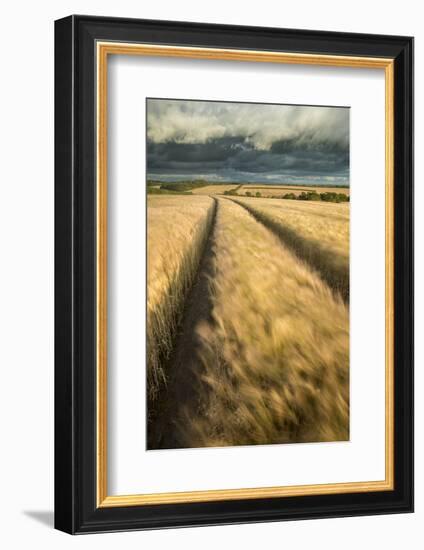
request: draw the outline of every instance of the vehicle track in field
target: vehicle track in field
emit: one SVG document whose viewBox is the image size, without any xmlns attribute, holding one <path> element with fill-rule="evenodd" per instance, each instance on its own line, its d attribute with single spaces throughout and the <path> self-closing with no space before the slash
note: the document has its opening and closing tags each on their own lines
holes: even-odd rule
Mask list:
<svg viewBox="0 0 424 550">
<path fill-rule="evenodd" d="M 226 198 L 247 211 L 254 219 L 277 237 L 283 245 L 290 249 L 297 258 L 308 265 L 335 294 L 340 296 L 345 303 L 349 303 L 349 271 L 342 269 L 337 270 L 332 268 L 331 264 L 332 254 L 330 251 L 310 242 L 302 237 L 294 230 L 274 222 L 247 205 L 234 199 Z"/>
<path fill-rule="evenodd" d="M 196 419 L 207 419 L 206 408 L 211 394 L 205 393 L 213 390 L 202 384 L 202 376 L 205 372 L 201 359 L 205 344 L 199 335 L 198 329 L 201 324 L 205 323 L 213 327 L 214 323 L 213 312 L 214 301 L 211 283 L 214 279 L 216 266 L 225 251 L 220 249 L 223 228 L 222 217 L 230 203 L 235 204 L 251 217 L 254 224 L 259 224 L 270 234 L 278 239 L 282 247 L 293 252 L 293 248 L 285 242 L 284 237 L 274 228 L 257 216 L 255 212 L 236 200 L 221 196 L 217 198 L 212 196 L 214 208 L 208 236 L 193 285 L 185 301 L 183 315 L 175 340 L 174 348 L 166 365 L 167 385 L 154 406 L 154 412 L 148 424 L 148 449 L 157 450 L 191 448 L 196 439 L 193 427 Z M 294 251 L 294 256 L 319 276 L 322 281 L 331 287 L 317 269 L 304 258 L 301 253 Z M 276 241 L 276 255 L 278 246 Z"/>
<path fill-rule="evenodd" d="M 166 365 L 167 381 L 167 386 L 155 406 L 155 413 L 151 421 L 148 425 L 148 449 L 168 449 L 185 448 L 190 446 L 186 439 L 187 435 L 186 419 L 198 415 L 201 407 L 197 392 L 197 387 L 201 365 L 199 358 L 201 343 L 196 328 L 202 322 L 212 322 L 212 300 L 210 288 L 210 281 L 213 277 L 214 263 L 214 234 L 219 201 L 213 197 L 215 205 L 209 233 L 198 269 L 195 281 L 186 299 L 182 320 L 180 324 L 173 351 Z"/>
</svg>

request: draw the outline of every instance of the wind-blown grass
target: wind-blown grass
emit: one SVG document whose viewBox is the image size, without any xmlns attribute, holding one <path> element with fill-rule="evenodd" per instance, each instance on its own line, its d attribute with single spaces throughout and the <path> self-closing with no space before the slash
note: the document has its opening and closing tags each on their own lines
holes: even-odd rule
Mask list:
<svg viewBox="0 0 424 550">
<path fill-rule="evenodd" d="M 293 207 L 293 202 L 281 200 L 232 198 L 246 208 L 261 222 L 276 234 L 300 257 L 320 273 L 321 277 L 337 292 L 347 301 L 349 297 L 349 208 L 338 208 L 339 205 L 304 204 Z"/>
<path fill-rule="evenodd" d="M 214 235 L 215 273 L 211 285 L 213 300 L 212 322 L 202 324 L 198 329 L 203 345 L 201 356 L 202 369 L 199 373 L 199 401 L 203 404 L 200 416 L 187 418 L 186 433 L 191 447 L 345 440 L 349 438 L 349 323 L 348 310 L 344 302 L 334 294 L 322 280 L 282 244 L 280 240 L 239 205 L 226 199 L 219 199 Z"/>
<path fill-rule="evenodd" d="M 166 382 L 166 374 L 164 364 L 171 353 L 186 296 L 193 282 L 210 229 L 215 207 L 214 200 L 208 197 L 182 196 L 148 196 L 148 247 L 147 330 L 147 375 L 148 395 L 151 402 L 156 399 L 161 388 Z"/>
</svg>

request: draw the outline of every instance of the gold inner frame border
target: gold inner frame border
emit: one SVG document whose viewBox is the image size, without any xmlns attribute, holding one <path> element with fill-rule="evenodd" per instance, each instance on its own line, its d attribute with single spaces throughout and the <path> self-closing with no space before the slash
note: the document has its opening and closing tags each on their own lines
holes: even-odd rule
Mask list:
<svg viewBox="0 0 424 550">
<path fill-rule="evenodd" d="M 394 266 L 394 60 L 390 58 L 380 58 L 245 50 L 156 45 L 149 44 L 96 41 L 97 80 L 96 98 L 97 102 L 97 175 L 96 179 L 97 197 L 97 247 L 96 262 L 97 284 L 96 308 L 97 316 L 96 356 L 97 406 L 96 414 L 97 444 L 96 454 L 97 486 L 97 507 L 113 507 L 251 499 L 383 491 L 394 490 Z M 385 480 L 288 486 L 224 489 L 182 492 L 119 495 L 109 496 L 107 489 L 107 184 L 107 64 L 109 55 L 128 55 L 257 62 L 380 69 L 385 71 L 385 212 L 386 219 L 385 236 L 386 307 L 385 318 L 386 349 L 385 380 Z"/>
</svg>

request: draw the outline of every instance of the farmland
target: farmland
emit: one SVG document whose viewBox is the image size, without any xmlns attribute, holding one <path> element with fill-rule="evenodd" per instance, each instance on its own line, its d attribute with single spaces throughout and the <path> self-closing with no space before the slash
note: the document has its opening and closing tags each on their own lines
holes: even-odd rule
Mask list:
<svg viewBox="0 0 424 550">
<path fill-rule="evenodd" d="M 349 205 L 264 198 L 249 198 L 222 194 L 239 186 L 207 185 L 194 190 L 191 196 L 153 195 L 148 197 L 148 311 L 147 327 L 149 411 L 148 449 L 347 440 L 349 432 Z"/>
<path fill-rule="evenodd" d="M 348 210 L 338 205 L 320 206 L 316 207 L 314 203 L 295 203 L 294 209 L 291 201 L 276 201 L 268 199 L 262 199 L 236 198 L 237 202 L 247 208 L 250 213 L 282 238 L 286 245 L 311 266 L 317 270 L 325 281 L 334 289 L 340 292 L 344 298 L 348 298 L 349 288 L 349 233 Z"/>
<path fill-rule="evenodd" d="M 147 255 L 148 260 L 147 291 L 147 379 L 149 398 L 154 401 L 162 386 L 167 382 L 163 365 L 171 352 L 175 333 L 181 317 L 184 300 L 195 276 L 204 244 L 210 229 L 214 207 L 214 201 L 207 197 L 184 197 L 183 201 L 179 197 L 169 196 L 148 196 L 148 226 Z"/>
<path fill-rule="evenodd" d="M 290 185 L 285 186 L 283 185 L 263 185 L 245 184 L 247 185 L 242 185 L 238 192 L 243 196 L 247 192 L 254 194 L 259 193 L 264 197 L 277 197 L 281 198 L 288 193 L 292 193 L 297 196 L 304 192 L 330 193 L 333 192 L 342 193 L 349 196 L 350 192 L 349 187 L 336 187 L 314 186 Z"/>
<path fill-rule="evenodd" d="M 227 191 L 235 190 L 241 186 L 234 184 L 220 184 L 214 185 L 213 184 L 203 187 L 196 188 L 192 190 L 192 193 L 198 195 L 218 195 L 222 194 Z"/>
</svg>

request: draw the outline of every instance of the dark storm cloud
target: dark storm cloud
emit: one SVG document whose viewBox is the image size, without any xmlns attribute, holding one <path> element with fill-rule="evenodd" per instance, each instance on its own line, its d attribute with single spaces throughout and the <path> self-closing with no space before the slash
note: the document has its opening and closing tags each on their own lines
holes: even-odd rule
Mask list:
<svg viewBox="0 0 424 550">
<path fill-rule="evenodd" d="M 297 151 L 309 152 L 336 153 L 348 153 L 348 143 L 341 141 L 319 140 L 303 136 L 300 138 L 294 138 L 279 140 L 271 144 L 271 152 L 282 154 Z"/>
<path fill-rule="evenodd" d="M 157 159 L 161 162 L 189 162 L 191 163 L 211 161 L 222 162 L 227 160 L 233 156 L 236 150 L 238 142 L 237 138 L 220 138 L 222 139 L 212 141 L 206 144 L 198 143 L 191 144 L 171 142 L 157 144 L 150 142 L 148 144 L 148 158 Z"/>
<path fill-rule="evenodd" d="M 201 177 L 213 180 L 292 182 L 299 181 L 349 183 L 349 114 L 347 108 L 332 108 L 183 101 L 148 100 L 148 111 L 147 172 L 151 179 L 187 179 Z"/>
</svg>

